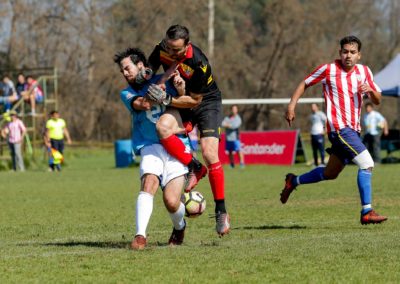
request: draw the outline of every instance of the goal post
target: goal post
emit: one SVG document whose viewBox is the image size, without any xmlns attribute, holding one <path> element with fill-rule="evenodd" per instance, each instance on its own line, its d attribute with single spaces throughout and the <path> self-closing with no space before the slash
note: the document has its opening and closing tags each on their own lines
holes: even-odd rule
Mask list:
<svg viewBox="0 0 400 284">
<path fill-rule="evenodd" d="M 249 98 L 251 99 L 223 99 L 222 102 L 223 105 L 240 105 L 259 104 L 287 104 L 290 102 L 290 98 L 279 98 L 257 99 L 253 99 Z M 303 104 L 319 103 L 323 103 L 324 102 L 324 98 L 300 98 L 298 102 L 298 103 Z"/>
</svg>

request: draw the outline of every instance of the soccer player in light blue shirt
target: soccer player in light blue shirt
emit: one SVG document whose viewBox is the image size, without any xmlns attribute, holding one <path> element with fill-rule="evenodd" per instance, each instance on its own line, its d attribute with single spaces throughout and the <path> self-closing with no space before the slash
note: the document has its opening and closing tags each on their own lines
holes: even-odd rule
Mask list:
<svg viewBox="0 0 400 284">
<path fill-rule="evenodd" d="M 140 171 L 141 181 L 141 188 L 137 199 L 136 210 L 136 234 L 131 244 L 131 248 L 135 250 L 141 250 L 145 248 L 147 244 L 146 232 L 153 208 L 153 198 L 160 184 L 162 186 L 164 203 L 170 215 L 173 225 L 173 231 L 169 240 L 169 245 L 179 245 L 183 242 L 186 223 L 184 219 L 185 207 L 180 200 L 181 192 L 185 184 L 185 175 L 188 171 L 187 167 L 168 154 L 159 142 L 156 132 L 155 126 L 158 119 L 165 110 L 166 106 L 151 102 L 145 98 L 147 90 L 151 84 L 157 82 L 160 78 L 156 76 L 150 79 L 151 74 L 146 67 L 147 64 L 145 55 L 140 49 L 132 48 L 128 49 L 115 55 L 114 60 L 119 66 L 121 71 L 129 86 L 120 93 L 121 99 L 132 115 L 133 123 L 133 134 L 132 139 L 134 152 L 141 155 Z M 176 94 L 175 90 L 166 84 L 166 92 L 171 95 Z M 182 83 L 175 86 L 184 89 L 185 85 Z"/>
</svg>

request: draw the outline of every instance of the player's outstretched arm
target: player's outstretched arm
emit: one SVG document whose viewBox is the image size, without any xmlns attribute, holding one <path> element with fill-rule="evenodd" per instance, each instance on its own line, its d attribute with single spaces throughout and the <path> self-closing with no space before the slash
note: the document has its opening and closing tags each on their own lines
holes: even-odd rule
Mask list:
<svg viewBox="0 0 400 284">
<path fill-rule="evenodd" d="M 295 118 L 295 108 L 300 97 L 304 94 L 306 87 L 305 83 L 303 80 L 298 86 L 293 94 L 289 103 L 287 109 L 285 117 L 289 125 L 290 127 Z"/>
</svg>

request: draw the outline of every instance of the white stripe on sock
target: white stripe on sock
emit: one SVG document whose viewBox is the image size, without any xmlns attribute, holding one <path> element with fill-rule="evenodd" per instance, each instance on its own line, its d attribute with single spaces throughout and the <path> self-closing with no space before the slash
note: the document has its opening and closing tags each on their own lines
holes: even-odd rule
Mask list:
<svg viewBox="0 0 400 284">
<path fill-rule="evenodd" d="M 368 209 L 372 208 L 371 204 L 366 204 L 368 205 L 364 205 L 363 204 L 362 209 Z"/>
</svg>

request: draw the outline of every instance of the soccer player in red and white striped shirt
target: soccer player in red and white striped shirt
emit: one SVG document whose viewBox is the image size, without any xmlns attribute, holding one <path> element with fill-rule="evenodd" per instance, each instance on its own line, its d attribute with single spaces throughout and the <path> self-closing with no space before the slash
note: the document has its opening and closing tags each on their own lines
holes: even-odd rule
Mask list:
<svg viewBox="0 0 400 284">
<path fill-rule="evenodd" d="M 373 104 L 380 104 L 381 98 L 381 89 L 374 83 L 372 73 L 368 67 L 357 63 L 361 57 L 361 42 L 356 36 L 347 36 L 340 41 L 339 59 L 332 63 L 322 65 L 317 68 L 300 83 L 295 91 L 287 108 L 286 117 L 290 127 L 295 118 L 295 107 L 299 98 L 303 95 L 307 88 L 321 82 L 325 99 L 327 118 L 327 126 L 328 136 L 332 146 L 329 150 L 330 155 L 327 167 L 318 167 L 304 174 L 297 176 L 290 173 L 286 175 L 285 186 L 280 197 L 281 203 L 286 203 L 292 191 L 299 185 L 319 182 L 323 180 L 336 179 L 347 163 L 353 161 L 359 168 L 357 181 L 362 207 L 360 220 L 361 224 L 380 223 L 387 220 L 387 217 L 376 214 L 371 205 L 372 196 L 371 179 L 374 163 L 370 154 L 360 139 L 360 119 L 363 97 L 367 95 Z"/>
</svg>

